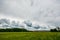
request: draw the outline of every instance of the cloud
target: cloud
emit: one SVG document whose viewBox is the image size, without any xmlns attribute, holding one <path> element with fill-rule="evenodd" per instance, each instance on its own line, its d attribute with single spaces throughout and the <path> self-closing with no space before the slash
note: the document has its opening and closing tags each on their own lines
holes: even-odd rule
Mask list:
<svg viewBox="0 0 60 40">
<path fill-rule="evenodd" d="M 1 10 L 0 8 L 0 14 L 2 14 L 2 15 L 16 18 L 20 18 L 30 20 L 36 21 L 40 23 L 46 23 L 50 25 L 56 26 L 60 26 L 60 0 L 0 0 L 0 6 Z"/>
</svg>

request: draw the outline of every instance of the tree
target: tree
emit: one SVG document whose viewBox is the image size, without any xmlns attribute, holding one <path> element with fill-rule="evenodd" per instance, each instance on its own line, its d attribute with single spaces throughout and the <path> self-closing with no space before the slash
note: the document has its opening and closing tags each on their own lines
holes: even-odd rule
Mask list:
<svg viewBox="0 0 60 40">
<path fill-rule="evenodd" d="M 60 28 L 58 27 L 55 28 L 50 30 L 52 32 L 60 32 Z"/>
</svg>

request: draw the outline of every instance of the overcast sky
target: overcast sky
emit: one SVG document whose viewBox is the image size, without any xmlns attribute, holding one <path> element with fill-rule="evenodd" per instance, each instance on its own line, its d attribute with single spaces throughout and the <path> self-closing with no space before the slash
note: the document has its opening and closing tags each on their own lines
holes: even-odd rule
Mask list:
<svg viewBox="0 0 60 40">
<path fill-rule="evenodd" d="M 33 21 L 32 20 L 42 23 L 46 23 L 50 25 L 53 25 L 60 26 L 60 0 L 0 0 L 0 16 L 4 17 L 1 15 L 7 16 L 11 17 L 11 16 L 17 19 L 18 18 L 20 18 L 29 20 Z M 7 17 L 7 18 L 8 18 L 9 17 Z"/>
</svg>

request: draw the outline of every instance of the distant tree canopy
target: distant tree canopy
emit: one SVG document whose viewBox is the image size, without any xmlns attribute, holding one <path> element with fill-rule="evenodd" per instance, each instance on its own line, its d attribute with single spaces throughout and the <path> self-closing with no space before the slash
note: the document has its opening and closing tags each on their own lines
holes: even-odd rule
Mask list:
<svg viewBox="0 0 60 40">
<path fill-rule="evenodd" d="M 54 32 L 60 32 L 60 28 L 58 27 L 54 28 L 56 29 L 52 29 L 49 31 Z"/>
<path fill-rule="evenodd" d="M 13 28 L 11 29 L 0 29 L 0 32 L 30 32 L 25 29 Z"/>
</svg>

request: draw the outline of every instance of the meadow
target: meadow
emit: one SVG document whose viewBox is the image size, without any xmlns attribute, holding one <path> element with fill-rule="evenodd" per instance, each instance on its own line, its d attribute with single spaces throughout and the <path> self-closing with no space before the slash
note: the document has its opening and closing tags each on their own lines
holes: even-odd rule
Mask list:
<svg viewBox="0 0 60 40">
<path fill-rule="evenodd" d="M 60 40 L 60 32 L 0 32 L 0 40 Z"/>
</svg>

